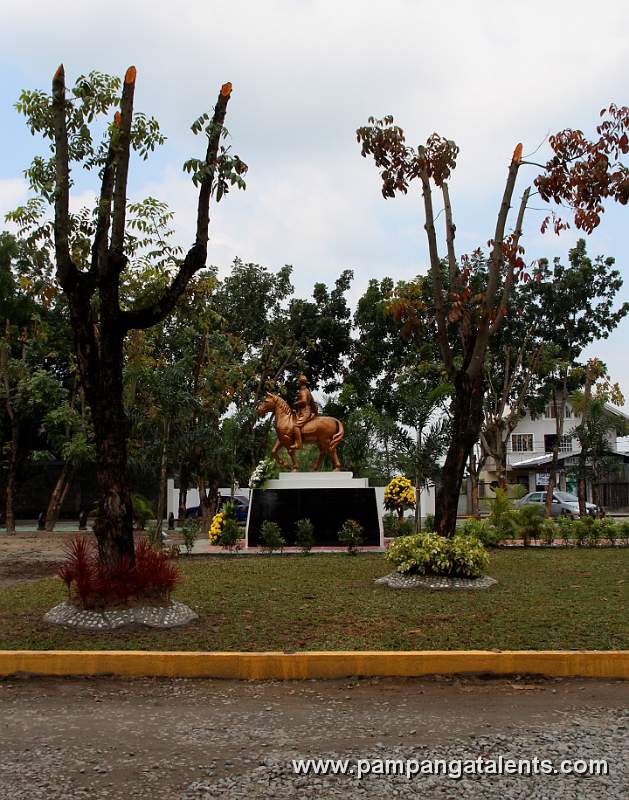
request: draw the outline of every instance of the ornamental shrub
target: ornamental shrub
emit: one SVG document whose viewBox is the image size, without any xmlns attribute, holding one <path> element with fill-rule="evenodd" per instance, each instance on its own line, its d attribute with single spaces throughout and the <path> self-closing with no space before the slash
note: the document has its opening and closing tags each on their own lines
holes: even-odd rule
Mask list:
<svg viewBox="0 0 629 800">
<path fill-rule="evenodd" d="M 338 538 L 341 543 L 347 545 L 349 555 L 357 555 L 360 546 L 364 540 L 364 528 L 355 520 L 347 519 L 338 534 Z"/>
<path fill-rule="evenodd" d="M 404 508 L 413 508 L 415 505 L 415 491 L 411 482 L 408 478 L 397 476 L 391 480 L 385 489 L 384 494 L 384 506 L 389 510 L 396 511 L 401 518 Z"/>
<path fill-rule="evenodd" d="M 617 528 L 618 532 L 618 536 L 622 539 L 625 545 L 629 545 L 629 521 L 623 521 L 619 523 Z"/>
<path fill-rule="evenodd" d="M 435 528 L 434 529 L 435 519 L 435 514 L 427 514 L 425 519 L 424 528 L 426 532 L 434 532 Z"/>
<path fill-rule="evenodd" d="M 460 535 L 469 538 L 473 538 L 479 541 L 485 546 L 496 546 L 505 536 L 500 529 L 490 523 L 489 519 L 481 520 L 474 518 L 469 518 L 459 527 Z"/>
<path fill-rule="evenodd" d="M 597 540 L 607 540 L 613 547 L 618 537 L 618 525 L 611 519 L 606 517 L 602 518 L 594 519 L 594 527 L 597 531 L 598 535 Z"/>
<path fill-rule="evenodd" d="M 285 544 L 285 541 L 282 535 L 280 527 L 277 523 L 267 520 L 262 523 L 261 530 L 261 539 L 263 543 L 263 547 L 271 553 L 275 550 L 282 550 Z"/>
<path fill-rule="evenodd" d="M 83 609 L 103 608 L 128 604 L 131 599 L 150 604 L 161 604 L 169 601 L 171 592 L 180 579 L 179 571 L 171 562 L 170 553 L 154 550 L 145 538 L 135 544 L 134 563 L 124 557 L 113 563 L 106 564 L 99 561 L 96 545 L 83 537 L 77 537 L 66 547 L 66 559 L 57 573 L 66 585 L 70 600 Z"/>
<path fill-rule="evenodd" d="M 526 504 L 519 509 L 515 513 L 514 519 L 515 523 L 515 535 L 523 539 L 524 546 L 529 546 L 531 539 L 540 539 L 544 525 L 544 508 L 540 505 Z"/>
<path fill-rule="evenodd" d="M 220 511 L 214 515 L 208 533 L 209 544 L 214 545 L 219 543 L 219 539 L 221 534 L 224 520 L 224 511 Z"/>
<path fill-rule="evenodd" d="M 516 527 L 515 519 L 516 519 L 512 501 L 509 495 L 508 490 L 496 488 L 494 498 L 486 498 L 491 508 L 488 518 L 488 522 L 500 535 L 500 539 L 513 538 Z"/>
<path fill-rule="evenodd" d="M 198 519 L 192 518 L 188 518 L 184 520 L 181 530 L 184 546 L 188 555 L 191 554 L 200 532 L 200 527 L 201 521 Z"/>
<path fill-rule="evenodd" d="M 394 538 L 400 536 L 412 535 L 415 531 L 414 519 L 404 517 L 400 518 L 391 513 L 389 513 L 383 516 L 383 524 L 384 536 L 388 538 Z"/>
<path fill-rule="evenodd" d="M 240 539 L 240 529 L 235 514 L 235 507 L 233 503 L 228 502 L 223 505 L 223 515 L 221 531 L 217 542 L 224 548 L 231 551 Z"/>
<path fill-rule="evenodd" d="M 392 542 L 386 555 L 387 560 L 391 562 L 400 573 L 409 574 L 473 578 L 481 576 L 488 566 L 488 555 L 482 543 L 474 537 L 457 535 L 452 538 L 443 537 L 433 533 L 422 533 L 396 539 Z"/>
<path fill-rule="evenodd" d="M 314 527 L 310 519 L 306 518 L 298 520 L 295 524 L 295 542 L 304 554 L 308 554 L 310 551 L 314 543 Z"/>
</svg>

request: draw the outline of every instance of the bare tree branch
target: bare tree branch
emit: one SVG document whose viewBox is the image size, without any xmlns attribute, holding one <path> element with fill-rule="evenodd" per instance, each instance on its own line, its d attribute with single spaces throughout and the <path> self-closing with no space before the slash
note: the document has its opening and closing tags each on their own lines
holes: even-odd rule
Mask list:
<svg viewBox="0 0 629 800">
<path fill-rule="evenodd" d="M 430 260 L 430 271 L 435 305 L 437 329 L 437 336 L 447 373 L 451 379 L 454 375 L 453 360 L 447 334 L 447 327 L 441 270 L 441 263 L 439 258 L 434 221 L 434 215 L 429 175 L 425 163 L 421 168 L 420 173 L 425 215 L 425 228 L 428 240 Z M 420 159 L 425 160 L 425 148 L 420 145 L 419 150 Z"/>
<path fill-rule="evenodd" d="M 65 75 L 63 63 L 54 74 L 52 85 L 52 96 L 55 148 L 55 211 L 54 232 L 58 279 L 63 288 L 68 287 L 76 278 L 78 271 L 72 261 L 69 242 L 70 234 L 69 199 L 69 158 L 66 116 Z"/>
<path fill-rule="evenodd" d="M 113 206 L 112 229 L 110 251 L 117 258 L 123 257 L 126 215 L 128 170 L 130 151 L 130 142 L 133 111 L 133 100 L 136 77 L 136 69 L 133 65 L 126 70 L 121 101 L 120 121 L 116 145 L 115 182 L 113 192 Z"/>
<path fill-rule="evenodd" d="M 111 216 L 111 206 L 113 191 L 115 171 L 115 147 L 110 143 L 103 172 L 97 218 L 97 223 L 92 250 L 92 257 L 91 272 L 98 273 L 102 268 L 102 264 L 107 253 L 108 235 Z"/>
<path fill-rule="evenodd" d="M 510 295 L 514 280 L 514 268 L 513 263 L 510 263 L 503 287 L 503 290 L 495 319 L 490 329 L 490 336 L 494 334 L 498 329 L 506 312 Z M 522 196 L 515 227 L 512 244 L 514 254 L 516 253 L 522 233 L 523 220 L 530 192 L 530 187 L 527 187 Z"/>
<path fill-rule="evenodd" d="M 218 151 L 226 113 L 227 104 L 230 98 L 232 89 L 231 83 L 225 83 L 221 88 L 213 114 L 205 162 L 208 170 L 201 183 L 198 202 L 196 237 L 196 244 L 207 249 L 209 222 L 209 205 L 216 169 Z"/>
<path fill-rule="evenodd" d="M 150 306 L 133 310 L 120 312 L 120 322 L 123 330 L 138 329 L 146 329 L 160 322 L 170 313 L 185 290 L 192 276 L 205 265 L 206 257 L 206 252 L 205 248 L 195 244 L 188 252 L 182 265 L 169 286 L 158 300 Z"/>
<path fill-rule="evenodd" d="M 449 194 L 448 183 L 444 181 L 442 185 L 446 223 L 446 236 L 450 283 L 450 287 L 451 291 L 455 291 L 456 287 L 456 280 L 457 266 L 454 245 L 455 233 L 456 229 L 453 222 L 452 211 Z"/>
</svg>

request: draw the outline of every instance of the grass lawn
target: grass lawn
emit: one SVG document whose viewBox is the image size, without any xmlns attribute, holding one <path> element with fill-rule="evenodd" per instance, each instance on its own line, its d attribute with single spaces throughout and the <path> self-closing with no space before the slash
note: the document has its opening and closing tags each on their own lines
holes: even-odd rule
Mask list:
<svg viewBox="0 0 629 800">
<path fill-rule="evenodd" d="M 374 585 L 374 579 L 392 570 L 381 554 L 345 555 L 181 558 L 180 563 L 184 579 L 175 597 L 191 606 L 201 617 L 194 625 L 165 632 L 139 629 L 113 633 L 79 633 L 43 623 L 42 614 L 66 596 L 60 580 L 52 578 L 0 588 L 0 648 L 5 649 L 137 649 L 286 651 L 331 649 L 629 649 L 629 549 L 501 550 L 492 553 L 489 574 L 498 579 L 498 586 L 478 592 L 428 592 L 417 590 L 396 590 Z"/>
</svg>

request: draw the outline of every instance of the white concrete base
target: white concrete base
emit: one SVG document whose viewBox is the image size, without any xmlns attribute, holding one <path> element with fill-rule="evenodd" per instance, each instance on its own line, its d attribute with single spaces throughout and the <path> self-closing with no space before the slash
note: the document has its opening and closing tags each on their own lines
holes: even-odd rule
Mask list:
<svg viewBox="0 0 629 800">
<path fill-rule="evenodd" d="M 269 479 L 264 485 L 264 489 L 298 489 L 321 488 L 368 488 L 368 478 L 354 478 L 352 472 L 280 472 L 278 479 Z"/>
</svg>

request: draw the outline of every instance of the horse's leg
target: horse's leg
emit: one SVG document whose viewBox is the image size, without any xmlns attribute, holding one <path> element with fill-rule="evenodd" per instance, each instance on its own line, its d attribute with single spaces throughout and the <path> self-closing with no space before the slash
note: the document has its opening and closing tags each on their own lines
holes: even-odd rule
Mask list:
<svg viewBox="0 0 629 800">
<path fill-rule="evenodd" d="M 315 463 L 312 468 L 312 471 L 319 471 L 323 463 L 325 455 L 325 449 L 320 442 L 318 442 L 319 448 L 319 454 L 317 459 Z"/>
<path fill-rule="evenodd" d="M 341 471 L 342 467 L 339 458 L 337 454 L 336 446 L 329 451 L 333 462 L 334 467 L 334 471 Z"/>
<path fill-rule="evenodd" d="M 284 442 L 284 446 L 290 458 L 292 463 L 292 467 L 289 465 L 293 472 L 298 472 L 299 470 L 298 464 L 296 460 L 295 453 L 295 448 L 291 446 L 292 444 L 290 437 L 286 437 L 286 439 Z"/>
<path fill-rule="evenodd" d="M 285 469 L 290 468 L 290 465 L 282 459 L 279 455 L 279 451 L 283 445 L 283 442 L 278 438 L 275 443 L 273 448 L 271 454 L 276 463 Z"/>
</svg>

